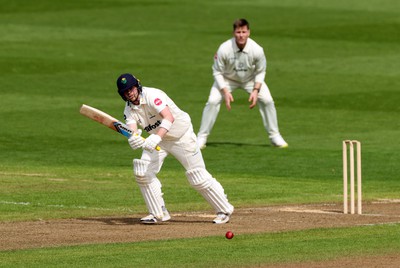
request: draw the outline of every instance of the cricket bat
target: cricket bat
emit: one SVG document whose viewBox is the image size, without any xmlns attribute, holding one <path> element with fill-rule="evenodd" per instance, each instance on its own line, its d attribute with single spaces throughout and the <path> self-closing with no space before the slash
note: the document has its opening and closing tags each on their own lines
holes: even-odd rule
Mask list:
<svg viewBox="0 0 400 268">
<path fill-rule="evenodd" d="M 102 124 L 115 131 L 123 135 L 127 138 L 129 138 L 134 134 L 131 129 L 130 130 L 128 126 L 117 119 L 106 113 L 93 107 L 83 104 L 80 109 L 80 114 L 81 114 L 97 122 Z M 155 149 L 159 152 L 160 148 L 158 145 Z"/>
</svg>

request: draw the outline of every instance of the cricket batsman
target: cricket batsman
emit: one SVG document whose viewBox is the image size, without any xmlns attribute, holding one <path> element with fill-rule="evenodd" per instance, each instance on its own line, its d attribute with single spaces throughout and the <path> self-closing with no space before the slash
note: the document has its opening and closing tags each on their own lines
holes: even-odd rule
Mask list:
<svg viewBox="0 0 400 268">
<path fill-rule="evenodd" d="M 168 221 L 171 217 L 164 202 L 161 183 L 157 176 L 160 171 L 166 157 L 171 153 L 182 165 L 186 171 L 186 176 L 191 186 L 199 192 L 215 211 L 216 216 L 212 223 L 221 224 L 229 221 L 234 208 L 229 202 L 222 186 L 206 169 L 202 154 L 197 144 L 197 138 L 193 130 L 190 116 L 179 108 L 162 90 L 141 85 L 140 81 L 131 74 L 126 73 L 119 76 L 117 80 L 118 93 L 125 102 L 124 117 L 129 128 L 137 134 L 130 137 L 128 141 L 133 150 L 143 149 L 141 159 L 133 159 L 133 173 L 149 212 L 148 216 L 141 218 L 141 222 L 145 224 L 154 224 L 159 222 Z M 144 140 L 140 135 L 142 129 L 150 135 Z M 158 145 L 161 150 L 155 150 Z"/>
</svg>

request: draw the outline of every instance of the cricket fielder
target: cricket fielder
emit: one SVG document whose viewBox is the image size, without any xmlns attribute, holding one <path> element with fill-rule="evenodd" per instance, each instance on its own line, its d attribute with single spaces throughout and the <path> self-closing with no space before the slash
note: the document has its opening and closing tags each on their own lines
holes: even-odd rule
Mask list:
<svg viewBox="0 0 400 268">
<path fill-rule="evenodd" d="M 147 207 L 150 214 L 141 219 L 142 223 L 152 224 L 161 221 L 166 221 L 171 218 L 164 202 L 161 183 L 157 176 L 168 154 L 173 155 L 182 165 L 186 171 L 186 176 L 191 186 L 199 192 L 214 209 L 217 217 L 212 221 L 217 224 L 222 224 L 228 222 L 235 208 L 229 203 L 222 186 L 206 169 L 202 154 L 197 144 L 196 136 L 194 132 L 190 117 L 187 113 L 181 110 L 164 92 L 159 89 L 142 86 L 139 80 L 129 73 L 118 76 L 117 83 L 118 92 L 126 103 L 124 113 L 126 123 L 137 135 L 132 135 L 128 141 L 133 150 L 144 149 L 141 158 L 133 160 L 133 172 Z M 140 135 L 141 131 L 137 131 L 139 127 L 151 135 L 144 140 Z M 159 151 L 155 150 L 156 146 L 161 147 Z"/>
<path fill-rule="evenodd" d="M 222 43 L 214 57 L 214 63 L 212 67 L 214 80 L 206 105 L 204 108 L 200 128 L 198 134 L 198 143 L 201 149 L 205 148 L 207 140 L 217 118 L 222 100 L 224 100 L 228 110 L 230 110 L 233 99 L 232 92 L 237 89 L 243 89 L 249 94 L 250 110 L 258 104 L 264 127 L 268 133 L 271 144 L 276 147 L 285 148 L 289 146 L 279 132 L 276 109 L 269 89 L 264 80 L 266 73 L 266 58 L 262 47 L 249 37 L 250 33 L 249 23 L 244 19 L 237 19 L 233 25 L 233 33 L 234 37 Z"/>
</svg>

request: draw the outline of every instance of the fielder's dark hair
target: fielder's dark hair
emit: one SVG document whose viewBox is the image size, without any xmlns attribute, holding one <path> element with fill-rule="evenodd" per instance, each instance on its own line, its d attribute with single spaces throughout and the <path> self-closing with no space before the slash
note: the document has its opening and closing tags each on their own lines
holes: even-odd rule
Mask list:
<svg viewBox="0 0 400 268">
<path fill-rule="evenodd" d="M 249 23 L 246 19 L 242 18 L 240 19 L 238 19 L 234 21 L 233 26 L 233 30 L 235 30 L 237 28 L 247 26 L 248 29 L 250 29 L 250 27 Z"/>
</svg>

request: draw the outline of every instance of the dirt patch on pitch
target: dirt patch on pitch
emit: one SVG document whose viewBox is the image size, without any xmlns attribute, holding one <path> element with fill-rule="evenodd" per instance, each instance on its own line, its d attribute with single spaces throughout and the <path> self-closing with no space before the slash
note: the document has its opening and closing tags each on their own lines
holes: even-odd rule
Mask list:
<svg viewBox="0 0 400 268">
<path fill-rule="evenodd" d="M 400 223 L 400 201 L 383 200 L 363 205 L 363 215 L 342 214 L 342 208 L 340 204 L 317 204 L 261 207 L 236 209 L 229 223 L 224 225 L 216 225 L 211 223 L 214 216 L 211 212 L 207 213 L 202 212 L 192 213 L 171 213 L 172 217 L 170 221 L 156 225 L 142 225 L 139 220 L 142 215 L 131 215 L 124 217 L 110 217 L 88 218 L 4 223 L 0 224 L 1 243 L 0 250 L 16 250 L 21 249 L 102 243 L 135 242 L 167 239 L 200 237 L 217 235 L 224 236 L 227 230 L 232 230 L 237 237 L 242 234 L 272 232 L 279 232 L 320 228 L 344 227 L 388 223 Z M 308 263 L 306 267 L 346 267 L 347 260 L 337 260 L 331 265 L 327 263 Z M 389 259 L 396 267 L 400 267 L 400 258 L 396 256 L 384 256 L 385 260 Z M 363 263 L 362 267 L 375 267 L 373 263 L 379 264 L 387 263 L 374 256 L 371 260 L 371 266 Z M 354 261 L 348 264 L 354 267 Z"/>
</svg>

